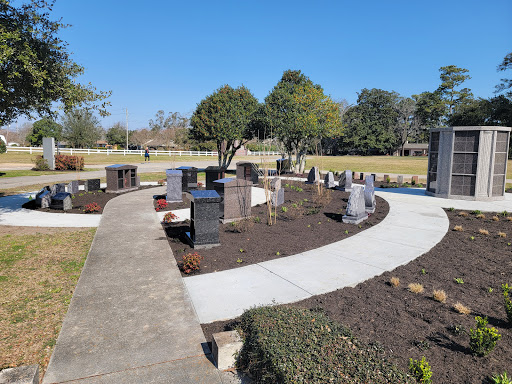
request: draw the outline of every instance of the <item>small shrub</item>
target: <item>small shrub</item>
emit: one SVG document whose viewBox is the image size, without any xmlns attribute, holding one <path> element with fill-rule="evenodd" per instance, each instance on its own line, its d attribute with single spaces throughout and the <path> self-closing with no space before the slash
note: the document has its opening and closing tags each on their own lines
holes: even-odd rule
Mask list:
<svg viewBox="0 0 512 384">
<path fill-rule="evenodd" d="M 505 210 L 501 212 L 501 214 L 503 217 L 507 217 L 508 216 L 508 212 Z"/>
<path fill-rule="evenodd" d="M 459 212 L 459 216 L 466 217 L 470 216 L 469 215 L 467 212 L 461 211 L 463 212 Z"/>
<path fill-rule="evenodd" d="M 420 272 L 421 275 L 426 275 L 426 271 L 423 267 Z"/>
<path fill-rule="evenodd" d="M 400 285 L 400 281 L 398 277 L 391 277 L 390 281 L 390 285 L 394 287 L 398 287 Z"/>
<path fill-rule="evenodd" d="M 44 157 L 40 155 L 35 157 L 34 164 L 35 162 L 34 170 L 38 171 L 42 171 L 49 170 L 49 166 L 47 160 L 43 158 Z"/>
<path fill-rule="evenodd" d="M 388 176 L 386 179 L 386 183 L 388 183 L 388 185 L 391 181 L 390 177 Z"/>
<path fill-rule="evenodd" d="M 474 210 L 472 211 L 471 212 L 471 213 L 477 215 L 481 214 L 481 211 L 479 210 Z"/>
<path fill-rule="evenodd" d="M 447 209 L 451 212 L 452 212 L 456 209 L 453 207 L 451 207 Z"/>
<path fill-rule="evenodd" d="M 492 378 L 491 378 L 494 384 L 512 384 L 512 378 L 510 378 L 508 377 L 507 372 L 505 372 L 499 375 L 493 375 Z"/>
<path fill-rule="evenodd" d="M 418 189 L 419 188 L 423 188 L 424 187 L 422 183 L 418 183 L 420 184 L 417 184 Z"/>
<path fill-rule="evenodd" d="M 506 238 L 507 234 L 506 236 L 506 233 L 499 231 L 498 234 L 499 237 L 502 238 Z"/>
<path fill-rule="evenodd" d="M 257 216 L 256 215 L 253 219 L 254 222 L 257 223 L 261 223 L 261 218 Z"/>
<path fill-rule="evenodd" d="M 286 206 L 283 206 L 281 209 L 282 212 L 285 213 L 289 210 L 288 209 Z"/>
<path fill-rule="evenodd" d="M 463 231 L 463 227 L 461 225 L 457 225 L 455 226 L 454 226 L 453 230 L 456 231 Z"/>
<path fill-rule="evenodd" d="M 435 300 L 442 303 L 446 302 L 447 296 L 444 290 L 434 290 L 433 292 L 433 296 L 434 300 Z"/>
<path fill-rule="evenodd" d="M 470 308 L 465 306 L 459 302 L 457 302 L 453 307 L 455 311 L 461 314 L 467 315 L 471 313 L 471 312 Z"/>
<path fill-rule="evenodd" d="M 55 170 L 84 170 L 84 158 L 81 156 L 58 155 L 55 156 Z"/>
<path fill-rule="evenodd" d="M 158 200 L 157 201 L 157 206 L 156 210 L 158 211 L 167 208 L 168 204 L 168 202 L 164 199 L 160 199 Z"/>
<path fill-rule="evenodd" d="M 505 309 L 509 323 L 512 324 L 512 301 L 510 297 L 509 296 L 509 292 L 510 288 L 508 284 L 509 283 L 505 284 L 502 284 L 502 290 L 504 299 L 504 303 Z"/>
<path fill-rule="evenodd" d="M 491 352 L 494 348 L 498 340 L 500 340 L 501 336 L 494 327 L 487 327 L 488 322 L 486 317 L 484 318 L 479 316 L 475 317 L 476 323 L 476 329 L 470 329 L 470 348 L 473 354 L 479 356 L 484 356 Z"/>
<path fill-rule="evenodd" d="M 454 278 L 454 281 L 458 284 L 464 284 L 464 282 L 462 278 Z"/>
<path fill-rule="evenodd" d="M 4 141 L 0 139 L 0 154 L 5 153 L 7 152 L 7 148 L 5 143 Z"/>
<path fill-rule="evenodd" d="M 203 261 L 203 256 L 202 256 L 197 253 L 187 253 L 189 254 L 183 256 L 182 259 L 182 263 L 181 267 L 182 271 L 186 274 L 196 271 L 200 269 L 200 264 L 202 259 Z"/>
<path fill-rule="evenodd" d="M 98 212 L 101 210 L 101 206 L 100 206 L 95 202 L 93 202 L 84 206 L 84 212 L 87 213 L 91 213 Z"/>
<path fill-rule="evenodd" d="M 416 283 L 410 283 L 408 286 L 408 288 L 410 292 L 418 294 L 423 292 L 424 290 L 424 288 L 422 284 Z"/>
<path fill-rule="evenodd" d="M 420 361 L 416 360 L 410 359 L 409 367 L 409 371 L 414 378 L 420 383 L 427 384 L 431 384 L 432 382 L 431 378 L 432 374 L 430 366 L 426 360 L 424 355 Z"/>
<path fill-rule="evenodd" d="M 479 229 L 479 233 L 483 235 L 489 235 L 489 234 L 488 230 L 484 229 Z"/>
<path fill-rule="evenodd" d="M 477 214 L 476 217 L 476 218 L 480 219 L 484 219 L 486 218 L 485 214 L 479 213 L 481 214 Z"/>
<path fill-rule="evenodd" d="M 169 224 L 171 223 L 178 218 L 178 216 L 171 212 L 169 212 L 165 214 L 163 218 L 162 223 Z"/>
<path fill-rule="evenodd" d="M 476 239 L 475 238 L 474 236 L 470 236 L 470 238 L 468 238 L 472 241 Z"/>
</svg>

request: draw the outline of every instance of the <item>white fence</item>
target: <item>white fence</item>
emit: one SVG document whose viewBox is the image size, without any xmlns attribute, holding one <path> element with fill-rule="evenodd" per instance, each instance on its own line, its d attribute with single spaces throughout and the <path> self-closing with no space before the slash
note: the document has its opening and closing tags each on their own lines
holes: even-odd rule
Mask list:
<svg viewBox="0 0 512 384">
<path fill-rule="evenodd" d="M 252 156 L 268 156 L 281 155 L 281 152 L 269 151 L 263 152 L 255 151 L 253 152 L 251 151 L 247 153 L 249 154 L 247 155 Z"/>
<path fill-rule="evenodd" d="M 59 154 L 80 155 L 102 154 L 113 155 L 137 155 L 144 156 L 144 150 L 123 150 L 101 149 L 91 149 L 69 148 L 58 148 L 55 152 Z M 155 156 L 217 156 L 218 152 L 200 151 L 174 151 L 150 150 L 150 155 Z M 37 153 L 43 153 L 43 147 L 7 147 L 7 152 L 29 152 L 30 154 Z"/>
</svg>

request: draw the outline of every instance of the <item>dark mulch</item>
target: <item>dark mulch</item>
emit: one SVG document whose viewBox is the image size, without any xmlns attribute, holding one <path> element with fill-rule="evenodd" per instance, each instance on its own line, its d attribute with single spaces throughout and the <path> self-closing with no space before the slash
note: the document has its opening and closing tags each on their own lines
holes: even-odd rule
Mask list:
<svg viewBox="0 0 512 384">
<path fill-rule="evenodd" d="M 430 251 L 411 262 L 358 285 L 308 299 L 292 305 L 307 308 L 323 308 L 330 317 L 349 327 L 360 340 L 378 342 L 384 347 L 387 356 L 401 368 L 407 370 L 409 358 L 420 359 L 424 355 L 432 367 L 434 383 L 490 383 L 489 376 L 507 371 L 512 374 L 512 327 L 507 322 L 501 290 L 501 283 L 512 283 L 512 222 L 500 215 L 499 221 L 492 221 L 493 214 L 485 213 L 486 218 L 477 218 L 474 212 L 467 217 L 459 216 L 459 211 L 447 211 L 450 222 L 450 230 L 442 241 Z M 469 328 L 475 328 L 474 317 L 478 315 L 488 317 L 490 326 L 496 327 L 502 337 L 494 351 L 485 357 L 473 357 L 469 348 Z M 233 327 L 232 321 L 203 325 L 203 330 L 209 342 L 212 334 Z M 453 310 L 453 305 L 459 302 L 472 309 L 471 315 L 462 315 Z M 432 299 L 433 289 L 444 290 L 448 297 L 443 304 Z M 415 294 L 408 291 L 407 286 L 411 283 L 421 283 L 426 288 L 423 293 Z M 391 277 L 399 277 L 401 286 L 394 288 L 389 283 Z M 455 225 L 461 225 L 464 231 L 453 231 Z M 490 235 L 480 234 L 478 229 L 487 229 Z M 464 284 L 457 283 L 454 278 L 461 278 Z M 498 232 L 504 232 L 507 237 L 499 237 Z"/>
<path fill-rule="evenodd" d="M 189 223 L 184 222 L 164 225 L 169 242 L 178 264 L 182 261 L 183 255 L 196 252 L 205 257 L 197 274 L 226 270 L 304 252 L 351 236 L 378 223 L 387 215 L 389 208 L 387 202 L 377 196 L 377 211 L 359 226 L 342 223 L 342 217 L 346 210 L 349 193 L 336 190 L 327 191 L 332 199 L 316 197 L 316 188 L 303 182 L 290 182 L 285 189 L 285 203 L 277 209 L 277 224 L 271 226 L 267 225 L 267 204 L 253 207 L 251 211 L 252 218 L 239 223 L 220 224 L 220 245 L 214 248 L 195 250 L 188 244 L 184 233 L 189 231 Z M 291 190 L 292 185 L 302 188 L 302 192 Z M 283 213 L 283 206 L 287 211 Z"/>
<path fill-rule="evenodd" d="M 72 195 L 72 201 L 73 209 L 64 211 L 48 208 L 40 208 L 35 205 L 35 199 L 29 201 L 21 206 L 24 208 L 43 212 L 56 213 L 62 213 L 85 214 L 84 209 L 85 205 L 95 202 L 102 208 L 97 212 L 89 213 L 90 214 L 101 214 L 107 202 L 114 198 L 125 193 L 106 193 L 104 188 L 98 191 L 91 191 L 89 192 L 81 191 L 77 194 Z M 156 186 L 143 186 L 138 189 L 154 188 Z"/>
</svg>

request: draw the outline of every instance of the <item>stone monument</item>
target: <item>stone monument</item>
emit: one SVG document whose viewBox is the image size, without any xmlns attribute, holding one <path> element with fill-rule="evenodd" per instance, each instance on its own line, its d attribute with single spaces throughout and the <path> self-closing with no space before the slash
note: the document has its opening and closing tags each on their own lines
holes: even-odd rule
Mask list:
<svg viewBox="0 0 512 384">
<path fill-rule="evenodd" d="M 137 174 L 137 166 L 133 165 L 119 164 L 109 166 L 105 167 L 106 173 L 106 179 L 107 183 L 106 192 L 109 193 L 117 193 L 130 191 L 137 190 L 140 185 L 140 180 Z"/>
<path fill-rule="evenodd" d="M 404 176 L 402 175 L 398 175 L 397 178 L 397 183 L 401 185 L 402 183 L 403 185 L 404 180 Z"/>
<path fill-rule="evenodd" d="M 354 185 L 348 200 L 346 214 L 342 218 L 343 223 L 358 224 L 367 219 L 368 215 L 365 211 L 364 186 L 359 185 Z"/>
<path fill-rule="evenodd" d="M 84 185 L 84 190 L 87 192 L 97 191 L 101 189 L 100 179 L 86 179 Z"/>
<path fill-rule="evenodd" d="M 43 157 L 46 161 L 48 165 L 50 170 L 55 170 L 55 139 L 52 137 L 44 137 L 43 140 Z"/>
<path fill-rule="evenodd" d="M 251 162 L 246 162 L 245 161 L 236 163 L 236 178 L 246 180 L 251 181 L 253 185 L 257 185 L 259 181 L 258 165 Z"/>
<path fill-rule="evenodd" d="M 36 194 L 35 202 L 36 206 L 43 208 L 49 208 L 51 203 L 51 199 L 52 195 L 51 194 L 48 186 L 47 186 L 42 189 Z"/>
<path fill-rule="evenodd" d="M 197 249 L 204 248 L 209 248 L 220 245 L 219 232 L 219 205 L 221 198 L 216 191 L 210 190 L 194 190 L 187 193 L 187 197 L 191 200 L 190 215 L 190 232 L 186 233 L 188 240 L 193 248 Z"/>
<path fill-rule="evenodd" d="M 289 159 L 285 158 L 281 158 L 283 159 L 276 159 L 276 163 L 277 173 L 278 174 L 286 173 L 290 167 L 290 164 Z"/>
<path fill-rule="evenodd" d="M 333 172 L 331 172 L 329 171 L 326 175 L 324 179 L 324 184 L 325 188 L 330 189 L 334 188 L 335 187 L 334 176 Z"/>
<path fill-rule="evenodd" d="M 69 182 L 67 185 L 67 192 L 72 194 L 76 194 L 79 193 L 79 184 L 78 180 L 76 180 Z"/>
<path fill-rule="evenodd" d="M 271 202 L 272 206 L 279 206 L 283 204 L 284 202 L 284 188 L 282 188 L 281 183 L 281 179 L 277 177 L 271 180 L 271 182 L 270 186 L 272 191 L 271 194 Z"/>
<path fill-rule="evenodd" d="M 66 192 L 60 192 L 51 198 L 51 201 L 50 208 L 55 209 L 64 210 L 68 210 L 72 209 L 72 201 L 71 194 Z"/>
<path fill-rule="evenodd" d="M 352 190 L 352 172 L 349 170 L 345 170 L 345 171 L 341 173 L 339 180 L 339 184 L 337 187 L 338 190 L 349 192 Z"/>
<path fill-rule="evenodd" d="M 306 183 L 307 184 L 316 184 L 320 183 L 320 180 L 319 171 L 318 167 L 312 167 L 308 175 L 308 177 Z"/>
<path fill-rule="evenodd" d="M 182 191 L 184 192 L 188 192 L 188 191 L 197 189 L 197 174 L 198 170 L 196 167 L 188 166 L 181 166 L 177 168 L 176 169 L 176 170 L 180 170 L 182 173 Z"/>
<path fill-rule="evenodd" d="M 182 202 L 182 179 L 183 175 L 181 170 L 176 170 L 169 169 L 166 170 L 167 184 L 167 189 L 166 202 Z"/>
<path fill-rule="evenodd" d="M 251 216 L 251 204 L 252 182 L 246 180 L 230 178 L 224 178 L 213 182 L 215 191 L 217 192 L 222 199 L 219 206 L 219 215 L 222 223 L 226 223 L 241 220 Z"/>
<path fill-rule="evenodd" d="M 373 175 L 371 175 L 366 177 L 365 182 L 364 193 L 365 207 L 365 211 L 368 213 L 374 213 L 375 211 L 376 203 L 374 187 L 374 180 Z"/>
<path fill-rule="evenodd" d="M 209 166 L 205 168 L 206 182 L 206 189 L 209 190 L 213 190 L 214 188 L 213 181 L 218 180 L 225 178 L 225 173 L 226 169 L 221 167 L 215 166 Z"/>
</svg>

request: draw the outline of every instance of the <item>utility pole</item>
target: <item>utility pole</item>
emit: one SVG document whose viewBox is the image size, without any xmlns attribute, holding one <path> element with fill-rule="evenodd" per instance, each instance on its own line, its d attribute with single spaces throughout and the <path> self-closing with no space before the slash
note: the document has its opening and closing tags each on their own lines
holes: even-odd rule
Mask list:
<svg viewBox="0 0 512 384">
<path fill-rule="evenodd" d="M 126 107 L 126 150 L 130 149 L 128 147 L 128 110 Z"/>
</svg>

